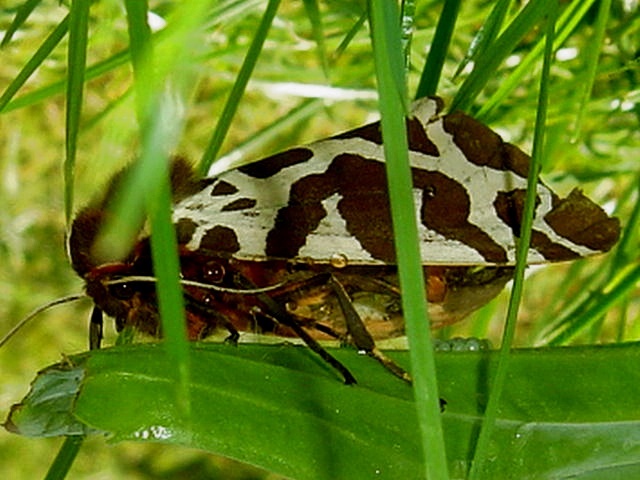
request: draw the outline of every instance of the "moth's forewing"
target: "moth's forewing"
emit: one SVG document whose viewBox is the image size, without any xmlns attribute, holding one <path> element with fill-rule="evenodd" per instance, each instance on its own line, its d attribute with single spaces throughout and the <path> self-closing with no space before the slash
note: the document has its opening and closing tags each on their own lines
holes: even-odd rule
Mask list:
<svg viewBox="0 0 640 480">
<path fill-rule="evenodd" d="M 175 204 L 173 215 L 179 245 L 183 278 L 228 287 L 237 287 L 239 275 L 257 287 L 311 281 L 318 275 L 330 273 L 343 282 L 353 297 L 385 295 L 391 304 L 397 296 L 397 283 L 385 277 L 394 269 L 395 255 L 379 123 L 375 123 L 307 146 L 295 148 L 209 179 L 198 179 L 185 160 L 175 159 L 171 170 Z M 510 277 L 520 228 L 529 157 L 482 124 L 461 113 L 440 115 L 441 102 L 435 98 L 416 101 L 412 117 L 407 122 L 415 204 L 423 263 L 427 268 L 427 291 L 436 325 L 456 321 L 495 296 Z M 87 290 L 103 311 L 147 333 L 159 333 L 154 284 L 132 283 L 133 289 L 122 293 L 106 282 L 121 276 L 154 276 L 146 238 L 142 236 L 130 256 L 106 264 L 93 249 L 115 187 L 110 187 L 104 197 L 80 212 L 72 227 L 69 244 L 73 267 L 87 282 Z M 608 251 L 619 237 L 619 222 L 576 190 L 563 200 L 539 182 L 532 240 L 527 260 L 531 263 L 568 260 Z M 218 292 L 191 286 L 185 288 L 190 337 L 196 339 L 220 327 L 230 330 L 262 329 L 285 335 L 287 329 L 256 314 L 262 303 L 256 296 Z M 291 291 L 273 289 L 269 296 L 289 307 L 291 314 L 320 335 L 330 331 L 343 334 L 336 315 L 323 318 L 322 304 L 331 305 L 331 294 L 321 295 L 318 285 L 308 291 L 306 316 L 291 307 L 305 303 Z M 402 330 L 373 325 L 375 314 L 363 319 L 388 336 Z M 371 279 L 387 282 L 386 293 L 371 287 Z M 488 267 L 489 275 L 475 275 L 477 265 Z M 394 317 L 385 305 L 381 319 Z"/>
<path fill-rule="evenodd" d="M 377 123 L 338 136 L 288 151 L 223 174 L 204 190 L 179 202 L 174 210 L 174 219 L 184 233 L 181 239 L 191 251 L 206 248 L 246 260 L 284 259 L 295 262 L 329 263 L 336 255 L 344 257 L 350 265 L 379 265 L 396 263 L 380 131 Z M 409 144 L 423 265 L 512 265 L 515 260 L 516 239 L 519 234 L 529 157 L 514 146 L 504 142 L 489 128 L 461 113 L 437 116 L 438 101 L 425 98 L 415 103 L 413 119 L 408 120 Z M 619 223 L 576 190 L 563 201 L 541 182 L 537 188 L 537 205 L 528 263 L 569 260 L 606 251 L 616 242 L 619 235 Z"/>
</svg>

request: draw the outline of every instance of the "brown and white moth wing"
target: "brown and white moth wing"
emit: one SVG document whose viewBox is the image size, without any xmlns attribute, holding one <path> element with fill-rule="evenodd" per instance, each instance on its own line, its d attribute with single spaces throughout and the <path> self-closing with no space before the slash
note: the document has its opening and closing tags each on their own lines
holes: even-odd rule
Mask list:
<svg viewBox="0 0 640 480">
<path fill-rule="evenodd" d="M 395 255 L 386 183 L 383 148 L 378 122 L 302 147 L 295 148 L 223 174 L 203 191 L 180 202 L 174 210 L 174 219 L 178 226 L 180 242 L 193 250 L 201 248 L 243 259 L 260 260 L 279 258 L 302 262 L 326 263 L 338 255 L 352 265 L 394 264 Z M 441 100 L 428 98 L 417 101 L 413 107 L 413 117 L 407 121 L 417 220 L 419 226 L 423 264 L 452 265 L 513 264 L 522 211 L 529 157 L 514 146 L 506 143 L 486 126 L 461 113 L 438 116 Z M 619 225 L 616 219 L 611 219 L 596 205 L 575 191 L 567 200 L 561 200 L 543 184 L 537 186 L 537 204 L 532 245 L 528 257 L 528 263 L 568 260 L 608 250 L 619 237 Z M 557 228 L 572 223 L 571 229 Z M 555 226 L 546 220 L 555 217 Z"/>
<path fill-rule="evenodd" d="M 418 220 L 423 238 L 423 263 L 458 264 L 511 264 L 515 263 L 516 237 L 519 232 L 527 181 L 529 157 L 514 146 L 506 143 L 492 130 L 464 114 L 454 113 L 433 120 L 423 127 L 437 150 L 435 157 L 410 149 L 410 159 L 414 174 L 414 185 L 423 196 L 415 207 L 424 213 Z M 533 226 L 534 236 L 528 255 L 528 263 L 565 260 L 592 255 L 607 249 L 612 245 L 597 248 L 580 243 L 580 239 L 556 231 L 546 220 L 548 214 L 556 209 L 559 199 L 547 186 L 539 182 L 536 188 L 537 202 Z M 591 221 L 586 211 L 576 211 L 578 218 L 588 229 Z M 617 238 L 617 221 L 612 220 L 615 233 L 611 236 Z M 434 241 L 430 238 L 434 231 L 442 237 Z"/>
</svg>

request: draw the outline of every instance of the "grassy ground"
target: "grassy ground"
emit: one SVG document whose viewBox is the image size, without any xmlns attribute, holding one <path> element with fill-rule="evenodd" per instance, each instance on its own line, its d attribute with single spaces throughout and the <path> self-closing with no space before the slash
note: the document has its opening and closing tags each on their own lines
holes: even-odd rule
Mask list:
<svg viewBox="0 0 640 480">
<path fill-rule="evenodd" d="M 325 55 L 319 54 L 317 39 L 302 3 L 285 2 L 280 8 L 222 148 L 222 153 L 238 151 L 248 160 L 360 125 L 372 118 L 376 109 L 375 75 L 367 26 L 359 29 L 343 53 L 335 55 L 363 12 L 361 2 L 328 2 L 320 7 Z M 0 329 L 5 332 L 31 309 L 51 300 L 83 288 L 69 267 L 64 248 L 65 214 L 62 168 L 65 137 L 65 97 L 66 43 L 64 39 L 0 115 L 0 196 L 3 200 L 0 237 Z M 590 42 L 597 27 L 595 6 L 580 20 L 573 34 L 565 41 L 551 72 L 548 150 L 543 171 L 544 181 L 565 195 L 576 184 L 628 224 L 638 195 L 639 118 L 638 13 L 624 11 L 623 2 L 614 2 L 607 24 L 605 44 L 595 46 L 600 53 L 591 96 L 581 108 L 581 89 L 588 81 Z M 118 64 L 118 53 L 128 46 L 126 21 L 120 2 L 104 1 L 91 7 L 88 65 L 109 60 L 109 69 L 87 82 L 79 137 L 75 187 L 77 206 L 87 201 L 119 167 L 131 160 L 141 143 L 137 130 L 129 63 Z M 223 2 L 204 26 L 187 89 L 184 132 L 174 149 L 198 161 L 205 150 L 264 9 L 264 1 Z M 106 446 L 103 438 L 88 439 L 69 478 L 273 478 L 252 469 L 240 470 L 237 464 L 191 451 L 146 444 Z M 37 370 L 68 354 L 86 350 L 88 302 L 49 311 L 0 351 L 0 408 L 3 412 L 26 392 L 27 384 Z M 597 288 L 598 273 L 612 267 L 602 258 L 576 265 L 556 265 L 533 271 L 527 283 L 515 344 L 528 347 L 551 341 L 550 326 L 568 310 L 567 302 L 586 289 Z M 538 93 L 539 57 L 491 112 L 481 110 L 494 102 L 496 92 L 514 78 L 518 66 L 541 38 L 540 29 L 529 30 L 506 61 L 500 66 L 470 108 L 507 139 L 530 151 Z M 13 80 L 47 35 L 68 13 L 67 7 L 51 1 L 41 5 L 1 51 L 0 91 Z M 9 478 L 42 478 L 60 444 L 60 439 L 34 440 L 0 433 L 0 475 Z M 450 104 L 467 74 L 454 78 L 471 41 L 490 13 L 482 2 L 463 2 L 438 92 Z M 638 340 L 640 332 L 635 322 L 639 311 L 637 289 L 600 320 L 588 325 L 571 343 L 587 343 Z M 418 5 L 408 81 L 410 92 L 414 92 L 440 13 L 439 1 Z M 439 336 L 472 335 L 499 341 L 506 295 L 465 323 L 435 334 Z M 22 2 L 12 1 L 0 8 L 0 29 L 7 30 Z M 166 17 L 172 2 L 150 2 L 157 19 Z M 637 252 L 616 265 L 620 272 L 637 260 Z M 627 254 L 637 248 L 637 235 L 631 238 Z M 291 112 L 302 106 L 302 115 L 292 118 Z M 579 131 L 574 122 L 582 114 Z M 162 60 L 162 47 L 156 52 Z"/>
</svg>

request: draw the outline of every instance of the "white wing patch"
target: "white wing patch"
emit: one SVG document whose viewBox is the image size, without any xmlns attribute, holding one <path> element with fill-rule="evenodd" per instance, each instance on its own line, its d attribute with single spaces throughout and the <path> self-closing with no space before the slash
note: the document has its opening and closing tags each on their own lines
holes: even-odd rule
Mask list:
<svg viewBox="0 0 640 480">
<path fill-rule="evenodd" d="M 237 258 L 267 260 L 269 234 L 275 226 L 279 213 L 290 204 L 293 185 L 302 180 L 324 175 L 336 158 L 350 155 L 366 161 L 384 163 L 383 145 L 368 139 L 354 136 L 345 138 L 332 138 L 315 142 L 301 149 L 310 153 L 309 159 L 273 168 L 274 172 L 264 178 L 235 170 L 220 175 L 218 179 L 235 187 L 236 193 L 217 196 L 211 196 L 215 184 L 182 201 L 174 209 L 174 221 L 187 218 L 197 226 L 186 248 L 194 250 L 199 248 L 204 237 L 213 227 L 222 226 L 233 230 L 238 238 L 239 250 L 234 254 Z M 429 155 L 420 151 L 410 150 L 409 155 L 412 168 L 442 174 L 462 187 L 469 197 L 468 223 L 476 227 L 505 252 L 507 263 L 515 262 L 516 239 L 511 228 L 497 214 L 493 204 L 498 194 L 526 188 L 526 179 L 511 171 L 477 165 L 469 161 L 450 133 L 445 130 L 443 117 L 437 115 L 439 103 L 432 99 L 421 99 L 414 104 L 414 115 L 420 122 L 428 138 L 437 148 L 438 155 Z M 316 262 L 328 262 L 333 254 L 345 255 L 351 263 L 375 264 L 381 262 L 364 247 L 340 212 L 338 204 L 343 197 L 340 193 L 334 193 L 320 201 L 326 213 L 317 227 L 306 234 L 297 251 L 287 258 L 294 260 L 308 258 Z M 425 226 L 420 214 L 424 191 L 414 188 L 414 195 L 423 264 L 489 264 L 478 250 L 454 238 L 449 238 Z M 544 220 L 545 215 L 553 209 L 552 203 L 554 196 L 550 189 L 540 183 L 537 187 L 538 204 L 533 228 L 548 238 L 551 243 L 563 246 L 581 256 L 591 255 L 598 251 L 578 245 L 555 232 Z M 224 210 L 231 203 L 243 199 L 255 200 L 254 206 L 233 210 Z M 547 261 L 539 252 L 532 248 L 529 252 L 529 263 L 537 263 Z M 355 185 L 360 180 L 356 177 L 347 179 Z M 369 174 L 364 168 L 360 175 Z M 372 216 L 378 215 L 376 211 L 371 211 Z M 447 215 L 446 211 L 437 214 Z"/>
<path fill-rule="evenodd" d="M 323 218 L 317 228 L 307 236 L 305 245 L 300 249 L 299 256 L 315 259 L 320 258 L 330 259 L 337 256 L 344 257 L 350 264 L 352 259 L 360 263 L 376 264 L 381 262 L 373 258 L 363 247 L 357 239 L 348 231 L 346 222 L 339 213 L 337 204 L 342 197 L 338 194 L 334 194 L 321 203 L 327 212 L 327 216 Z"/>
</svg>

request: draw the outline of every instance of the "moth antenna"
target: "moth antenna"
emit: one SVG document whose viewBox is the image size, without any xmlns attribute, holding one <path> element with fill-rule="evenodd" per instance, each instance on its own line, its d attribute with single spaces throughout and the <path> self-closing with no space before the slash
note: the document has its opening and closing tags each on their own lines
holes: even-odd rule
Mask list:
<svg viewBox="0 0 640 480">
<path fill-rule="evenodd" d="M 226 293 L 249 295 L 270 292 L 279 289 L 288 283 L 284 281 L 265 287 L 255 288 L 239 289 L 208 284 L 190 280 L 181 279 L 179 283 L 184 286 L 190 286 Z M 104 282 L 105 285 L 113 285 L 131 282 L 145 282 L 154 283 L 158 280 L 154 277 L 148 276 L 128 276 Z"/>
<path fill-rule="evenodd" d="M 245 289 L 238 289 L 226 287 L 221 287 L 214 285 L 206 284 L 199 282 L 187 280 L 181 280 L 180 283 L 184 285 L 191 286 L 229 293 L 242 294 L 254 294 L 270 292 L 278 289 L 283 287 L 287 282 L 283 281 L 269 286 L 257 288 Z"/>
<path fill-rule="evenodd" d="M 74 294 L 60 298 L 40 306 L 35 309 L 14 326 L 11 330 L 0 339 L 0 349 L 22 328 L 34 318 L 41 313 L 53 307 L 61 304 L 68 303 L 84 298 L 88 298 L 88 295 L 84 294 Z"/>
</svg>

